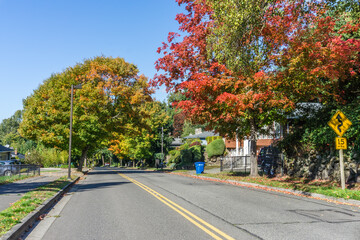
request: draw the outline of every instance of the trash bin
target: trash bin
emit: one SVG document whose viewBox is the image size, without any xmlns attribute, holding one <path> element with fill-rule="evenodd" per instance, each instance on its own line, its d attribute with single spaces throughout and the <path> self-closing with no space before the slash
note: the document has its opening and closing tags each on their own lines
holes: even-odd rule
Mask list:
<svg viewBox="0 0 360 240">
<path fill-rule="evenodd" d="M 196 174 L 200 174 L 204 172 L 204 170 L 205 162 L 195 162 Z"/>
</svg>

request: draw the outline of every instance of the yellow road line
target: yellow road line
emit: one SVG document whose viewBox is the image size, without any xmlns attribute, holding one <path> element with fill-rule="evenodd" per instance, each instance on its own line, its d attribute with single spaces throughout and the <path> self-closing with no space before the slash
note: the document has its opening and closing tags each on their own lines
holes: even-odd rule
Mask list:
<svg viewBox="0 0 360 240">
<path fill-rule="evenodd" d="M 152 195 L 168 206 L 198 227 L 211 236 L 215 239 L 219 240 L 223 239 L 216 235 L 208 229 L 203 226 L 204 225 L 225 238 L 225 239 L 230 240 L 235 240 L 235 239 L 229 236 L 220 230 L 208 223 L 192 213 L 175 203 L 154 190 L 143 184 L 123 174 L 119 173 L 118 172 L 119 175 L 128 180 L 132 182 L 151 194 Z M 197 220 L 198 222 L 194 221 Z"/>
</svg>

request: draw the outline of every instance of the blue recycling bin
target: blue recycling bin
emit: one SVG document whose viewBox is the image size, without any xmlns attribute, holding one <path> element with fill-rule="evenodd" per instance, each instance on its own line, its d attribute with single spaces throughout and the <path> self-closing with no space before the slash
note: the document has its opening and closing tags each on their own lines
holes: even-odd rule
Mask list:
<svg viewBox="0 0 360 240">
<path fill-rule="evenodd" d="M 205 162 L 195 162 L 195 164 L 196 174 L 200 174 L 204 172 L 204 170 Z"/>
</svg>

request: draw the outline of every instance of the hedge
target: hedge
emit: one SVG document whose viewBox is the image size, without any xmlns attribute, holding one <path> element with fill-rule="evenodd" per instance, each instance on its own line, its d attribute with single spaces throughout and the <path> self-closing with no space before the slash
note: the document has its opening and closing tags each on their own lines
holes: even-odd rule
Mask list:
<svg viewBox="0 0 360 240">
<path fill-rule="evenodd" d="M 206 146 L 206 150 L 209 158 L 211 158 L 213 156 L 219 156 L 223 155 L 223 154 L 225 150 L 225 144 L 223 140 L 221 139 L 216 139 Z"/>
<path fill-rule="evenodd" d="M 190 148 L 190 149 L 192 153 L 193 158 L 193 162 L 197 162 L 202 161 L 203 158 L 201 149 L 201 145 L 195 145 Z"/>
</svg>

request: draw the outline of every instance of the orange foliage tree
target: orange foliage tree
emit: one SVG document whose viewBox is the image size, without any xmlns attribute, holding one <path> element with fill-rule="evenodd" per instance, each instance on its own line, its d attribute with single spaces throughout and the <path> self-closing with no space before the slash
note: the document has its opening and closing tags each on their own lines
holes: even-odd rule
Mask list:
<svg viewBox="0 0 360 240">
<path fill-rule="evenodd" d="M 257 135 L 275 120 L 281 121 L 285 113 L 293 109 L 298 101 L 340 99 L 340 93 L 336 90 L 336 86 L 344 75 L 357 73 L 350 67 L 360 63 L 357 57 L 360 47 L 358 40 L 343 40 L 334 29 L 335 18 L 326 16 L 326 5 L 319 1 L 310 2 L 304 1 L 266 1 L 267 5 L 260 12 L 257 1 L 242 1 L 230 0 L 220 1 L 198 0 L 177 0 L 177 3 L 186 5 L 187 14 L 179 13 L 176 18 L 180 25 L 179 29 L 181 33 L 169 33 L 168 42 L 157 50 L 164 55 L 156 61 L 156 68 L 165 72 L 157 75 L 152 80 L 153 86 L 166 85 L 168 89 L 186 94 L 187 100 L 177 102 L 177 107 L 183 109 L 187 116 L 196 122 L 207 123 L 220 133 L 231 136 L 235 134 L 241 137 L 248 136 L 251 142 L 251 176 L 257 176 L 256 147 Z M 249 6 L 258 11 L 256 16 L 246 15 L 249 10 L 244 8 L 240 2 L 248 2 Z M 340 31 L 355 31 L 360 26 L 348 23 L 342 27 Z M 233 2 L 239 2 L 238 7 L 234 7 Z"/>
<path fill-rule="evenodd" d="M 73 134 L 73 147 L 75 155 L 81 156 L 78 166 L 80 171 L 89 151 L 94 151 L 103 147 L 104 142 L 111 140 L 114 132 L 125 132 L 127 123 L 135 124 L 140 122 L 141 117 L 136 109 L 145 102 L 151 100 L 150 93 L 146 77 L 138 75 L 138 70 L 135 65 L 125 62 L 123 58 L 95 57 L 78 64 L 50 77 L 24 101 L 24 108 L 23 119 L 19 131 L 24 137 L 42 142 L 47 146 L 66 150 L 68 146 L 69 132 L 70 96 L 71 85 L 82 84 L 82 89 L 76 91 L 74 95 Z"/>
</svg>

